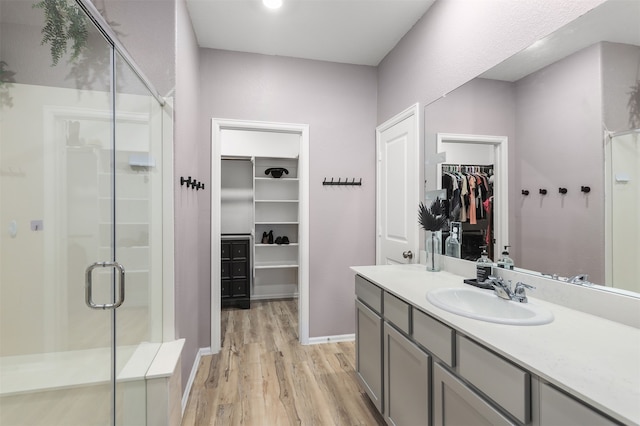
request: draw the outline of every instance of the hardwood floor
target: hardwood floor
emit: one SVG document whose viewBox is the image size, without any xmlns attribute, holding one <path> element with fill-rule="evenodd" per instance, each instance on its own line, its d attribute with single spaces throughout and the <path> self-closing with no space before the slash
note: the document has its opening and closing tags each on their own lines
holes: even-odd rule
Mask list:
<svg viewBox="0 0 640 426">
<path fill-rule="evenodd" d="M 202 358 L 182 421 L 182 426 L 227 425 L 268 426 L 293 425 L 385 425 L 384 421 L 358 384 L 354 370 L 355 356 L 355 342 L 331 343 L 305 346 L 299 345 L 297 333 L 297 300 L 252 302 L 250 310 L 223 310 L 221 318 L 222 346 L 220 353 Z"/>
</svg>

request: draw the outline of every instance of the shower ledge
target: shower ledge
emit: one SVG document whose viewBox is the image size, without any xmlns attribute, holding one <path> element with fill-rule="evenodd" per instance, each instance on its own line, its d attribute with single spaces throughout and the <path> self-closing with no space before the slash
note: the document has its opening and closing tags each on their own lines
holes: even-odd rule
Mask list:
<svg viewBox="0 0 640 426">
<path fill-rule="evenodd" d="M 48 391 L 108 383 L 110 379 L 110 370 L 109 365 L 111 353 L 111 348 L 97 348 L 93 349 L 13 356 L 0 357 L 0 396 L 16 395 L 29 392 Z M 148 343 L 144 342 L 136 346 L 118 347 L 118 354 L 129 359 L 117 376 L 117 382 L 123 382 L 144 379 L 162 345 L 158 343 Z M 101 365 L 105 368 L 95 368 Z"/>
</svg>

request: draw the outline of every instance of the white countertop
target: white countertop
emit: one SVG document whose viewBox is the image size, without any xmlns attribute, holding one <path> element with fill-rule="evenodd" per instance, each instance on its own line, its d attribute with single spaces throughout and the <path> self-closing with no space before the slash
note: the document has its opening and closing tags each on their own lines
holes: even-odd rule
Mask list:
<svg viewBox="0 0 640 426">
<path fill-rule="evenodd" d="M 529 371 L 624 423 L 629 424 L 640 424 L 640 329 L 534 298 L 533 293 L 528 293 L 529 303 L 547 307 L 553 312 L 555 319 L 551 324 L 532 326 L 520 326 L 497 324 L 463 317 L 438 308 L 426 299 L 426 293 L 432 289 L 448 287 L 470 287 L 463 283 L 463 277 L 444 271 L 434 273 L 426 271 L 424 265 L 386 265 L 351 267 L 354 271 L 393 294 L 516 363 Z"/>
</svg>

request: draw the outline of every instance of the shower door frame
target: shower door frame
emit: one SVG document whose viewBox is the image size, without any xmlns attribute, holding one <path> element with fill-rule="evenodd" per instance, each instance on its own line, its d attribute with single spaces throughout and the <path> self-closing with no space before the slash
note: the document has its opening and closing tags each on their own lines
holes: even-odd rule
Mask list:
<svg viewBox="0 0 640 426">
<path fill-rule="evenodd" d="M 604 184 L 605 192 L 604 196 L 605 200 L 605 230 L 604 234 L 605 246 L 605 251 L 604 255 L 605 261 L 605 281 L 604 285 L 619 292 L 625 292 L 625 289 L 614 286 L 613 265 L 613 205 L 612 194 L 614 182 L 612 166 L 613 156 L 613 142 L 614 138 L 637 133 L 640 139 L 640 129 L 631 129 L 631 130 L 612 132 L 605 129 L 603 133 L 604 147 Z"/>
</svg>

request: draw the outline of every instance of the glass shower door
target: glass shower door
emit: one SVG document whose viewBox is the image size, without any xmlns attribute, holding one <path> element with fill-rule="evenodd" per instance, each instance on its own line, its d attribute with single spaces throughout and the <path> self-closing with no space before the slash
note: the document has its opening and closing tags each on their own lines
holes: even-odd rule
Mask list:
<svg viewBox="0 0 640 426">
<path fill-rule="evenodd" d="M 0 425 L 113 425 L 112 345 L 113 311 L 88 309 L 85 302 L 85 272 L 88 264 L 114 260 L 113 239 L 114 217 L 107 212 L 114 201 L 111 187 L 103 187 L 103 183 L 113 181 L 113 170 L 109 159 L 113 152 L 113 102 L 111 76 L 112 46 L 88 19 L 84 19 L 87 30 L 86 47 L 76 62 L 64 55 L 54 66 L 50 46 L 40 44 L 45 21 L 44 10 L 32 7 L 32 2 L 2 2 L 0 21 L 0 54 L 5 68 L 13 73 L 12 83 L 3 84 L 0 108 L 0 221 L 3 231 L 0 240 Z M 93 274 L 93 299 L 98 303 L 112 303 L 114 270 L 102 268 Z"/>
<path fill-rule="evenodd" d="M 137 75 L 120 54 L 115 52 L 115 147 L 113 160 L 114 170 L 115 231 L 114 236 L 115 260 L 126 267 L 126 295 L 124 303 L 115 312 L 115 408 L 117 425 L 131 425 L 146 424 L 146 389 L 145 376 L 162 340 L 162 293 L 162 220 L 162 108 L 149 92 Z"/>
<path fill-rule="evenodd" d="M 2 1 L 0 20 L 0 54 L 3 80 L 0 89 L 0 313 L 0 425 L 57 426 L 146 425 L 146 374 L 162 338 L 162 221 L 161 168 L 162 108 L 91 20 L 84 18 L 87 30 L 86 44 L 76 61 L 65 55 L 52 67 L 52 52 L 47 44 L 41 45 L 44 11 L 25 1 Z M 113 309 L 87 305 L 120 305 Z M 69 8 L 77 7 L 73 0 L 66 1 Z"/>
</svg>

